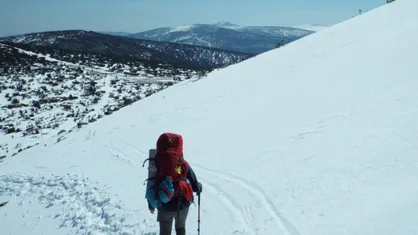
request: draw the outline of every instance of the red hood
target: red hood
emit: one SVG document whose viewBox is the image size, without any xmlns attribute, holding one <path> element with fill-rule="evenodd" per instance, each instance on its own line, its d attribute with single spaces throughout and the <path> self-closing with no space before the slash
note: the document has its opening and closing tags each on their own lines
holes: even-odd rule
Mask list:
<svg viewBox="0 0 418 235">
<path fill-rule="evenodd" d="M 168 150 L 171 150 L 177 153 L 182 154 L 183 150 L 183 140 L 181 135 L 173 133 L 163 133 L 159 138 L 157 141 L 157 151 L 162 153 Z"/>
</svg>

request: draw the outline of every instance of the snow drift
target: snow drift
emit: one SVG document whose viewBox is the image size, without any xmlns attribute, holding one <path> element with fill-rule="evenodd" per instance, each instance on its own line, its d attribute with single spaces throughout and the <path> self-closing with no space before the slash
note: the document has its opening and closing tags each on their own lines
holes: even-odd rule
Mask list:
<svg viewBox="0 0 418 235">
<path fill-rule="evenodd" d="M 141 165 L 160 134 L 166 131 L 182 133 L 185 141 L 185 156 L 191 163 L 204 186 L 202 201 L 201 228 L 203 234 L 284 234 L 289 235 L 418 234 L 418 199 L 418 92 L 418 16 L 416 12 L 418 2 L 414 0 L 400 0 L 318 32 L 281 48 L 218 71 L 199 81 L 186 81 L 136 103 L 75 133 L 71 133 L 65 141 L 35 147 L 0 164 L 0 200 L 10 202 L 0 209 L 0 227 L 9 234 L 141 234 L 157 234 L 158 228 L 155 216 L 148 213 L 144 195 L 146 171 Z M 187 229 L 192 235 L 196 231 L 197 211 L 192 204 Z"/>
</svg>

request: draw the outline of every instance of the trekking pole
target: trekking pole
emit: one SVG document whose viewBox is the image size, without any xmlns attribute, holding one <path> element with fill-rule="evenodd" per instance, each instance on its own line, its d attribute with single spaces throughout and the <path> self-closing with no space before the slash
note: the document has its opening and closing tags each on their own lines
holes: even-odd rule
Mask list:
<svg viewBox="0 0 418 235">
<path fill-rule="evenodd" d="M 200 235 L 200 194 L 199 192 L 198 199 L 198 234 Z"/>
</svg>

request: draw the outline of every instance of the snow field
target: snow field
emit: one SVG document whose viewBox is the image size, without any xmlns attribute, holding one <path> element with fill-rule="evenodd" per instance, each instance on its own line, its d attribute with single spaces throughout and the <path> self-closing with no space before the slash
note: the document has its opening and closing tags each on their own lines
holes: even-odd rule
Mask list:
<svg viewBox="0 0 418 235">
<path fill-rule="evenodd" d="M 418 215 L 418 170 L 418 127 L 417 122 L 418 106 L 417 55 L 418 29 L 417 0 L 399 0 L 390 4 L 316 33 L 286 46 L 224 69 L 218 70 L 197 81 L 184 81 L 144 99 L 90 125 L 67 135 L 67 139 L 46 148 L 35 147 L 14 158 L 7 159 L 0 164 L 3 179 L 0 186 L 5 189 L 1 200 L 9 200 L 8 192 L 14 192 L 13 188 L 26 188 L 30 179 L 7 186 L 13 178 L 23 173 L 29 177 L 70 174 L 89 177 L 89 181 L 77 180 L 76 191 L 81 193 L 76 204 L 83 205 L 87 201 L 90 209 L 84 209 L 91 217 L 70 214 L 70 220 L 99 233 L 118 233 L 141 234 L 142 230 L 153 234 L 159 230 L 154 216 L 148 213 L 144 194 L 147 171 L 141 165 L 160 134 L 167 131 L 181 133 L 184 139 L 184 156 L 190 163 L 203 185 L 201 227 L 205 234 L 344 235 L 360 234 L 397 235 L 418 234 L 416 219 Z M 196 234 L 197 222 L 196 206 L 191 206 L 187 227 L 191 234 Z M 107 225 L 96 212 L 104 209 L 103 204 L 115 215 Z M 7 225 L 11 232 L 29 220 L 22 218 Z M 83 196 L 93 185 L 99 181 L 98 194 Z M 51 208 L 64 209 L 59 203 L 45 210 L 43 214 L 54 214 Z M 17 218 L 19 212 L 5 206 L 5 212 Z M 87 221 L 96 221 L 103 226 L 94 227 Z M 63 221 L 54 221 L 54 225 L 59 226 Z M 112 195 L 109 202 L 104 195 Z M 58 232 L 68 234 L 64 228 Z M 37 205 L 29 209 L 37 211 Z M 66 191 L 57 184 L 56 188 Z"/>
<path fill-rule="evenodd" d="M 79 175 L 65 175 L 61 176 L 53 175 L 46 175 L 31 176 L 23 175 L 4 175 L 0 176 L 0 180 L 3 182 L 0 186 L 0 193 L 2 197 L 12 199 L 7 206 L 13 207 L 18 210 L 16 214 L 22 214 L 20 219 L 28 218 L 35 220 L 30 224 L 24 224 L 19 228 L 8 225 L 13 225 L 13 221 L 6 212 L 3 218 L 2 230 L 18 234 L 22 233 L 27 229 L 32 229 L 38 233 L 47 231 L 52 232 L 57 229 L 64 228 L 66 232 L 70 233 L 85 234 L 132 234 L 124 230 L 139 227 L 139 220 L 134 223 L 129 222 L 130 218 L 137 211 L 131 211 L 122 208 L 123 202 L 113 200 L 114 196 L 105 192 L 100 188 L 106 188 L 106 185 L 100 185 L 96 182 L 91 182 L 87 177 L 83 177 Z M 36 209 L 32 208 L 31 204 L 35 205 Z M 45 224 L 45 219 L 51 224 Z M 50 226 L 55 223 L 57 226 Z"/>
</svg>

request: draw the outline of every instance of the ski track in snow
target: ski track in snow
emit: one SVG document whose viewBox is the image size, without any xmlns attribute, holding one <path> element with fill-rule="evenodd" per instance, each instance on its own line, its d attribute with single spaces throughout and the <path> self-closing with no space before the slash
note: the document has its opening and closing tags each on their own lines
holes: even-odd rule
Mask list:
<svg viewBox="0 0 418 235">
<path fill-rule="evenodd" d="M 142 150 L 139 149 L 131 144 L 128 143 L 122 140 L 117 141 L 122 145 L 128 148 L 133 150 L 134 151 L 139 154 L 143 154 L 148 155 L 148 152 L 146 152 Z"/>
<path fill-rule="evenodd" d="M 130 163 L 135 166 L 136 166 L 135 160 L 134 162 L 132 159 L 132 158 L 118 150 L 114 148 L 111 141 L 108 141 L 107 146 L 108 150 L 112 153 L 112 155 L 124 161 L 126 161 Z"/>
<path fill-rule="evenodd" d="M 206 168 L 197 164 L 193 166 L 204 172 L 227 181 L 229 181 L 242 188 L 253 196 L 253 198 L 258 198 L 265 209 L 276 222 L 282 230 L 283 234 L 288 235 L 301 235 L 294 226 L 289 223 L 280 213 L 273 204 L 264 191 L 254 183 L 234 175 Z M 240 210 L 240 206 L 236 203 L 234 198 L 230 197 L 227 192 L 220 187 L 217 186 L 205 177 L 202 177 L 208 187 L 209 192 L 218 195 L 219 199 L 240 222 L 240 223 L 244 230 L 234 232 L 234 233 L 241 232 L 245 234 L 257 234 L 257 227 L 252 220 L 251 210 L 248 206 L 244 206 Z M 109 141 L 107 145 L 110 152 L 119 159 L 127 160 L 136 166 L 136 165 L 131 158 L 112 147 L 112 143 Z M 118 143 L 130 148 L 138 153 L 145 153 L 141 150 L 130 144 L 123 141 L 118 141 Z"/>
<path fill-rule="evenodd" d="M 264 190 L 262 189 L 256 184 L 245 179 L 231 174 L 210 169 L 197 164 L 193 164 L 195 168 L 201 170 L 201 171 L 227 181 L 231 181 L 236 185 L 244 189 L 251 194 L 259 198 L 265 209 L 275 221 L 280 229 L 282 230 L 282 234 L 287 235 L 301 235 L 297 230 L 277 209 L 266 194 Z M 213 185 L 212 183 L 206 181 L 206 184 Z M 229 200 L 232 201 L 232 199 Z"/>
<path fill-rule="evenodd" d="M 209 192 L 210 192 L 216 195 L 221 201 L 232 213 L 235 217 L 235 218 L 239 219 L 242 227 L 244 227 L 243 232 L 252 234 L 256 234 L 253 228 L 252 227 L 251 222 L 249 218 L 250 216 L 247 215 L 248 211 L 241 212 L 238 205 L 236 204 L 234 199 L 228 196 L 226 192 L 219 187 L 212 183 L 210 183 L 210 181 L 206 179 L 201 177 L 205 182 L 205 187 L 208 187 Z"/>
<path fill-rule="evenodd" d="M 126 224 L 126 219 L 130 218 L 136 212 L 132 211 L 130 214 L 126 214 L 127 210 L 123 209 L 120 202 L 114 202 L 111 195 L 100 190 L 98 185 L 88 181 L 88 178 L 83 177 L 76 175 L 71 175 L 67 174 L 62 176 L 48 176 L 2 175 L 0 177 L 0 195 L 11 197 L 17 200 L 17 204 L 21 206 L 24 203 L 33 203 L 33 201 L 38 201 L 47 208 L 56 207 L 61 211 L 56 214 L 49 214 L 47 217 L 60 220 L 60 227 L 71 227 L 77 230 L 76 234 L 122 234 L 124 235 L 136 233 L 135 228 L 139 228 L 139 223 L 133 224 Z"/>
</svg>

